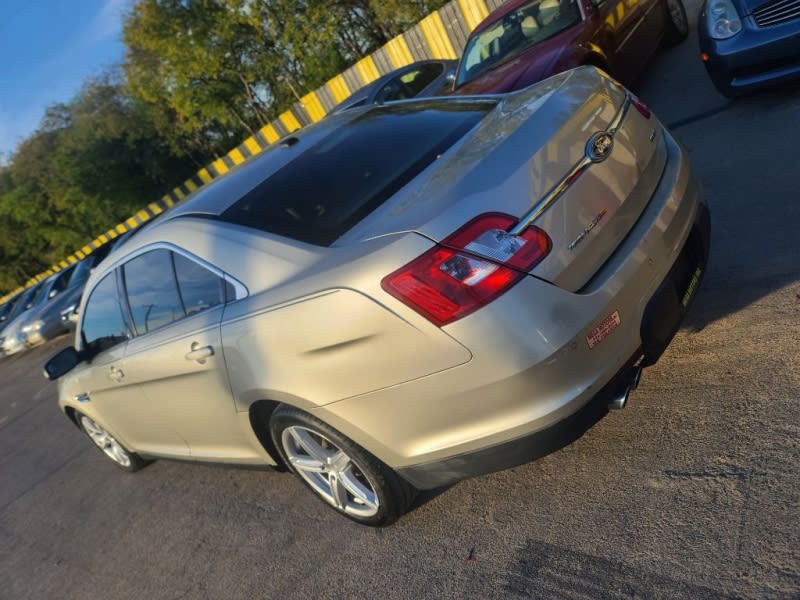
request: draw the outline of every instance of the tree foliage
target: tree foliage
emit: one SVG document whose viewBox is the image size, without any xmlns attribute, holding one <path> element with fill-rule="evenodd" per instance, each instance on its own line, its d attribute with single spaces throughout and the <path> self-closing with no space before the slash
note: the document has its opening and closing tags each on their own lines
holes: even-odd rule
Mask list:
<svg viewBox="0 0 800 600">
<path fill-rule="evenodd" d="M 141 108 L 126 93 L 124 86 L 115 74 L 108 73 L 86 83 L 80 94 L 69 104 L 55 104 L 48 109 L 38 131 L 21 143 L 10 164 L 0 172 L 0 289 L 11 288 L 63 258 L 155 198 L 166 189 L 181 182 L 193 171 L 192 167 L 173 155 Z"/>
<path fill-rule="evenodd" d="M 135 5 L 125 23 L 124 39 L 128 49 L 125 71 L 132 94 L 150 108 L 152 118 L 171 126 L 162 130 L 178 153 L 187 153 L 202 162 L 226 152 L 246 135 L 251 135 L 296 101 L 295 93 L 315 89 L 350 65 L 377 49 L 444 2 L 439 0 L 142 0 Z"/>
</svg>

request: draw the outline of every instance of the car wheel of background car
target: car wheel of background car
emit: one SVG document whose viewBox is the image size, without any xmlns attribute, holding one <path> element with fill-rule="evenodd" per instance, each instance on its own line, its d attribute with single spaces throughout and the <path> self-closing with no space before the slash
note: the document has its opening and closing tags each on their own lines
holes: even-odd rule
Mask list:
<svg viewBox="0 0 800 600">
<path fill-rule="evenodd" d="M 148 464 L 148 461 L 146 461 L 136 454 L 129 451 L 101 426 L 92 419 L 85 415 L 78 413 L 76 416 L 81 429 L 95 444 L 101 451 L 119 467 L 124 470 L 130 472 L 135 472 Z"/>
<path fill-rule="evenodd" d="M 338 511 L 357 522 L 372 526 L 381 526 L 391 524 L 404 513 L 415 496 L 415 490 L 386 465 L 343 435 L 313 416 L 292 407 L 284 405 L 278 408 L 271 417 L 270 424 L 272 438 L 286 464 L 323 500 Z"/>
<path fill-rule="evenodd" d="M 687 38 L 690 29 L 686 10 L 683 4 L 682 0 L 666 0 L 667 12 L 667 20 L 664 39 L 665 43 L 670 46 L 675 45 Z"/>
</svg>

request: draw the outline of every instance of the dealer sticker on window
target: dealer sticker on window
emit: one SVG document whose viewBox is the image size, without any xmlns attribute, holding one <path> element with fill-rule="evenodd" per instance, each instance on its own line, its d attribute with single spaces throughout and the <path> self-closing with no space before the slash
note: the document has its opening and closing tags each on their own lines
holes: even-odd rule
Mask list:
<svg viewBox="0 0 800 600">
<path fill-rule="evenodd" d="M 586 339 L 589 348 L 592 349 L 612 333 L 621 323 L 619 311 L 615 311 L 608 316 L 596 327 L 587 334 Z"/>
</svg>

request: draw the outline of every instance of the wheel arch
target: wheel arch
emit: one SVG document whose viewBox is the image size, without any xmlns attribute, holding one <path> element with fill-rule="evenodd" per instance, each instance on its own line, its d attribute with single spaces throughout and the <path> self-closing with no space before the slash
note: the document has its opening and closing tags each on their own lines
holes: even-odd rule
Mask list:
<svg viewBox="0 0 800 600">
<path fill-rule="evenodd" d="M 275 463 L 275 468 L 280 471 L 286 471 L 287 467 L 276 447 L 272 439 L 269 425 L 271 416 L 278 407 L 282 405 L 280 401 L 263 399 L 252 403 L 249 408 L 249 420 L 254 434 L 259 442 Z"/>
<path fill-rule="evenodd" d="M 73 425 L 79 429 L 81 429 L 77 419 L 77 413 L 76 409 L 71 406 L 67 405 L 63 408 L 64 413 Z"/>
</svg>

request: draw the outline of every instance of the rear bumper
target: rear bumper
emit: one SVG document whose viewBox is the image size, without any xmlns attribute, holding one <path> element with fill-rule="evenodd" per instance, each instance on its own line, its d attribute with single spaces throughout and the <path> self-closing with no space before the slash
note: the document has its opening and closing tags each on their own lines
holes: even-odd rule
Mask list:
<svg viewBox="0 0 800 600">
<path fill-rule="evenodd" d="M 435 462 L 398 469 L 398 474 L 418 489 L 432 489 L 445 486 L 461 480 L 510 468 L 530 462 L 565 447 L 579 438 L 609 412 L 608 403 L 623 384 L 628 369 L 641 359 L 641 354 L 637 351 L 631 359 L 618 372 L 606 386 L 577 411 L 555 424 L 545 429 L 498 445 Z"/>
<path fill-rule="evenodd" d="M 717 88 L 726 95 L 733 96 L 761 88 L 800 79 L 800 19 L 762 28 L 757 26 L 752 16 L 747 16 L 742 19 L 743 28 L 740 33 L 726 40 L 715 40 L 709 37 L 703 25 L 705 19 L 701 14 L 699 38 L 701 51 L 709 55 L 709 59 L 705 64 L 709 75 Z"/>
</svg>

